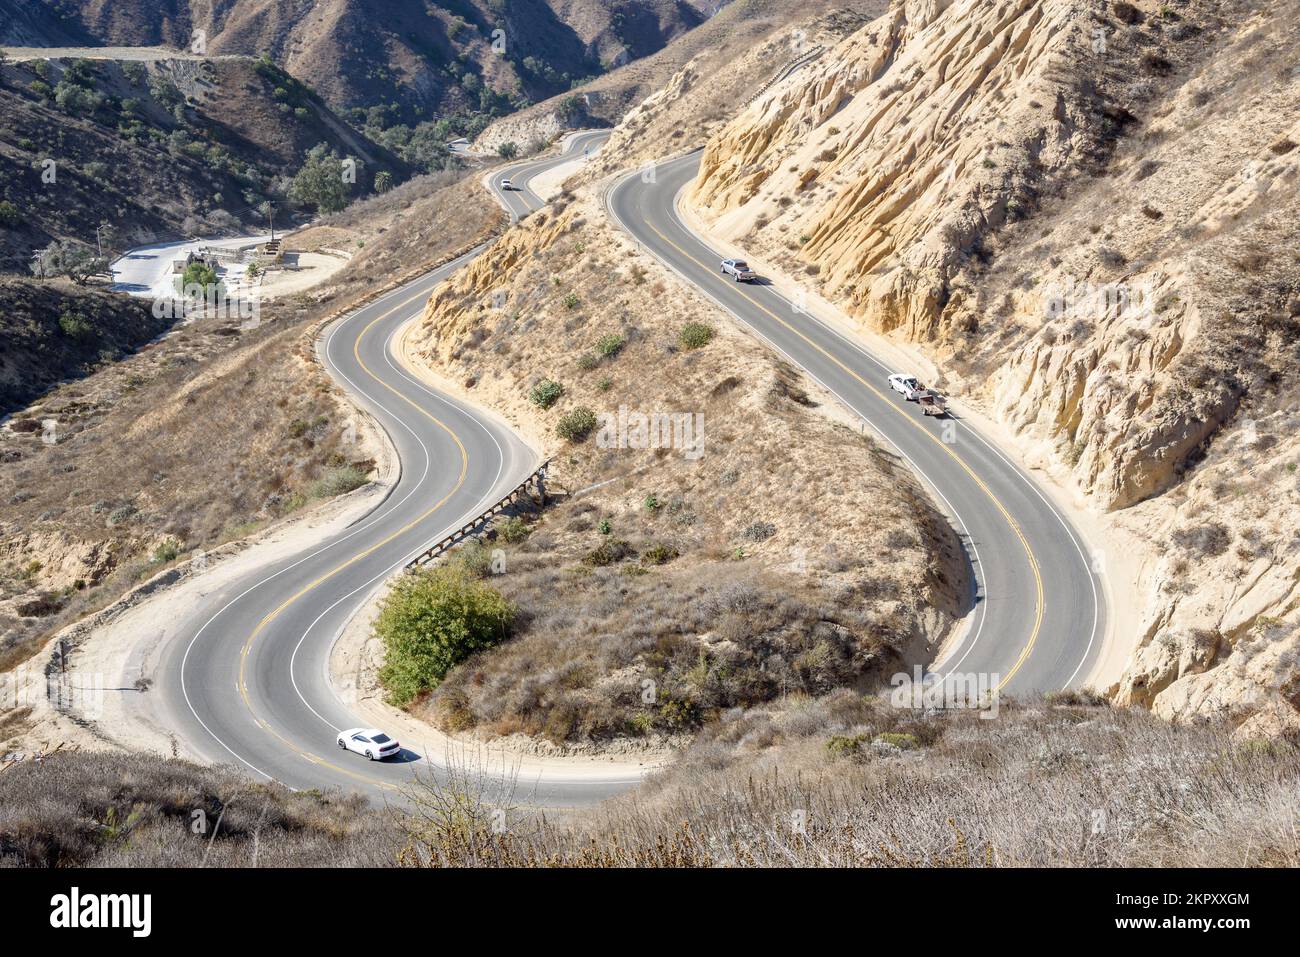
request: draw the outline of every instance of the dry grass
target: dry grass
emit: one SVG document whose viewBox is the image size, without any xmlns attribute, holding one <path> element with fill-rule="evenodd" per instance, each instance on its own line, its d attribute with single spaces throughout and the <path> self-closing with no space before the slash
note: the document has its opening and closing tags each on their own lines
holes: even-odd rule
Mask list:
<svg viewBox="0 0 1300 957">
<path fill-rule="evenodd" d="M 969 711 L 923 717 L 842 690 L 820 700 L 790 699 L 778 709 L 731 713 L 711 728 L 668 770 L 637 791 L 560 825 L 521 814 L 506 834 L 492 833 L 487 817 L 450 835 L 414 828 L 402 862 L 442 866 L 938 866 L 1295 866 L 1300 860 L 1300 843 L 1296 836 L 1300 750 L 1284 742 L 1233 744 L 1224 725 L 1175 728 L 1139 710 L 1123 711 L 1095 705 L 1004 702 L 995 720 L 983 720 Z"/>
<path fill-rule="evenodd" d="M 279 785 L 256 783 L 226 768 L 207 768 L 154 756 L 93 753 L 60 753 L 38 762 L 25 761 L 0 772 L 0 866 L 59 867 L 95 866 L 108 867 L 357 867 L 390 864 L 395 850 L 384 815 L 368 807 L 363 797 L 293 791 Z"/>
<path fill-rule="evenodd" d="M 1175 728 L 1140 710 L 1120 710 L 1077 698 L 1016 704 L 1004 700 L 992 721 L 966 711 L 925 715 L 843 690 L 822 698 L 789 697 L 761 710 L 730 710 L 669 767 L 632 793 L 562 820 L 530 810 L 515 769 L 468 750 L 446 755 L 446 773 L 413 780 L 397 803 L 380 811 L 358 799 L 250 782 L 233 771 L 140 755 L 66 753 L 0 768 L 0 866 L 336 866 L 587 867 L 833 866 L 938 867 L 1026 866 L 1157 867 L 1297 866 L 1300 754 L 1293 741 L 1232 741 L 1225 723 Z"/>
<path fill-rule="evenodd" d="M 1140 710 L 1120 710 L 1077 698 L 1002 704 L 992 721 L 968 711 L 923 715 L 843 690 L 815 700 L 796 695 L 760 709 L 728 711 L 668 768 L 636 791 L 561 819 L 532 810 L 513 769 L 472 750 L 447 755 L 445 773 L 413 781 L 396 805 L 378 810 L 359 799 L 252 783 L 235 772 L 145 756 L 64 753 L 0 768 L 0 866 L 316 866 L 600 867 L 819 866 L 942 867 L 1021 866 L 1161 867 L 1296 866 L 1300 861 L 1296 824 L 1300 791 L 1300 749 L 1286 741 L 1234 743 L 1225 724 L 1173 727 Z"/>
</svg>

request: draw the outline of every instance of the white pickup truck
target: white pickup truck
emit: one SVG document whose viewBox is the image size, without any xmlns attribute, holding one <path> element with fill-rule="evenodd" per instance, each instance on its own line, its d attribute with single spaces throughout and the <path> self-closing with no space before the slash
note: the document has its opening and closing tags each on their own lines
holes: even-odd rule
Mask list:
<svg viewBox="0 0 1300 957">
<path fill-rule="evenodd" d="M 908 401 L 917 401 L 925 415 L 940 417 L 947 415 L 947 402 L 940 393 L 925 388 L 916 377 L 902 374 L 891 374 L 888 379 L 891 389 L 899 393 Z"/>
<path fill-rule="evenodd" d="M 721 273 L 733 276 L 736 282 L 757 280 L 757 274 L 750 269 L 745 261 L 737 259 L 729 259 L 721 261 Z"/>
<path fill-rule="evenodd" d="M 920 383 L 916 377 L 902 374 L 891 374 L 888 379 L 890 388 L 899 393 L 908 401 L 916 401 L 922 393 L 927 391 Z"/>
</svg>

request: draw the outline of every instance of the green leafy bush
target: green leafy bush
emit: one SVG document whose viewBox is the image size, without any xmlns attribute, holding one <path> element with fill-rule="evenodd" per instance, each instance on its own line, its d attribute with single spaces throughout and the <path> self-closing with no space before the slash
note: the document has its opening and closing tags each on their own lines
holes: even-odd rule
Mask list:
<svg viewBox="0 0 1300 957">
<path fill-rule="evenodd" d="M 22 216 L 12 202 L 7 201 L 0 201 L 0 226 L 7 228 L 12 228 L 18 226 L 22 221 Z"/>
<path fill-rule="evenodd" d="M 602 357 L 611 358 L 619 353 L 625 345 L 625 338 L 621 334 L 615 333 L 611 333 L 601 337 L 596 344 L 596 350 Z"/>
<path fill-rule="evenodd" d="M 633 549 L 627 541 L 610 538 L 604 541 L 584 557 L 583 563 L 590 566 L 605 567 L 616 563 L 635 553 Z"/>
<path fill-rule="evenodd" d="M 180 542 L 173 538 L 168 538 L 158 545 L 154 550 L 150 559 L 152 564 L 164 564 L 173 561 L 179 556 L 182 547 Z"/>
<path fill-rule="evenodd" d="M 61 331 L 70 338 L 83 341 L 89 340 L 95 337 L 95 330 L 90 320 L 80 313 L 70 310 L 62 313 L 59 318 L 59 326 Z"/>
<path fill-rule="evenodd" d="M 591 409 L 584 407 L 577 407 L 562 417 L 556 428 L 556 432 L 559 436 L 572 442 L 579 442 L 585 439 L 597 426 L 597 417 Z"/>
<path fill-rule="evenodd" d="M 570 310 L 577 308 L 579 304 L 579 297 L 574 293 L 570 292 L 563 298 L 563 304 Z"/>
<path fill-rule="evenodd" d="M 500 593 L 472 577 L 466 570 L 453 564 L 401 576 L 384 599 L 373 630 L 385 648 L 385 660 L 378 676 L 390 704 L 402 706 L 439 684 L 451 669 L 478 651 L 495 645 L 508 638 L 515 611 Z"/>
<path fill-rule="evenodd" d="M 495 524 L 495 528 L 502 540 L 508 544 L 516 544 L 526 539 L 531 532 L 531 528 L 520 516 L 511 516 Z"/>
<path fill-rule="evenodd" d="M 366 475 L 357 467 L 349 465 L 329 469 L 322 477 L 312 482 L 308 488 L 309 498 L 328 498 L 347 493 L 366 484 L 367 480 Z"/>
<path fill-rule="evenodd" d="M 656 543 L 645 549 L 640 556 L 640 562 L 644 565 L 663 565 L 678 557 L 680 553 L 676 547 L 668 544 Z"/>
<path fill-rule="evenodd" d="M 542 379 L 530 390 L 529 397 L 532 402 L 543 409 L 549 409 L 564 393 L 563 385 L 551 379 Z"/>
<path fill-rule="evenodd" d="M 714 329 L 706 324 L 695 322 L 689 322 L 682 327 L 679 336 L 679 342 L 682 348 L 689 350 L 700 348 L 708 344 L 714 336 Z"/>
</svg>

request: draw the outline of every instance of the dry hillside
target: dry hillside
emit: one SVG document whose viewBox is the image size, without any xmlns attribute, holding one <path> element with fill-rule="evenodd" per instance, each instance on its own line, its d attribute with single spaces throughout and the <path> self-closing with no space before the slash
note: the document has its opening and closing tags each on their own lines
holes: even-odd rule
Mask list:
<svg viewBox="0 0 1300 957">
<path fill-rule="evenodd" d="M 568 195 L 505 234 L 494 247 L 435 291 L 413 343 L 421 355 L 476 399 L 502 412 L 554 456 L 551 485 L 568 493 L 520 543 L 504 546 L 506 573 L 491 579 L 521 610 L 514 639 L 459 666 L 418 710 L 449 729 L 539 735 L 561 744 L 690 732 L 727 708 L 761 702 L 785 692 L 825 693 L 835 687 L 869 685 L 930 658 L 969 598 L 961 546 L 906 469 L 858 431 L 799 374 L 730 326 L 712 306 L 635 248 L 600 215 L 594 189 L 571 201 Z M 623 408 L 630 413 L 698 413 L 696 445 L 637 449 L 634 430 L 626 448 L 598 429 L 564 439 L 564 425 Z M 548 380 L 562 385 L 562 394 L 544 410 L 529 397 Z M 655 689 L 650 702 L 642 696 L 647 680 Z M 707 329 L 693 341 L 692 323 Z"/>
<path fill-rule="evenodd" d="M 645 150 L 691 145 L 701 140 L 701 123 L 718 124 L 734 115 L 781 66 L 837 38 L 886 8 L 886 0 L 737 0 L 724 6 L 705 23 L 675 39 L 660 52 L 625 65 L 580 86 L 494 122 L 474 141 L 478 149 L 491 150 L 508 141 L 523 147 L 548 140 L 560 131 L 581 126 L 606 126 L 619 123 L 629 111 L 657 93 L 654 103 L 663 104 L 665 96 L 678 97 L 687 83 L 694 88 L 699 77 L 707 78 L 689 111 L 680 107 L 667 114 L 672 121 L 641 128 Z M 674 79 L 686 70 L 690 80 Z M 677 92 L 660 93 L 667 87 Z"/>
<path fill-rule="evenodd" d="M 161 239 L 244 232 L 264 226 L 265 219 L 256 207 L 270 197 L 283 206 L 289 178 L 301 168 L 307 150 L 319 144 L 360 160 L 355 191 L 366 195 L 381 169 L 400 179 L 410 172 L 400 160 L 348 128 L 308 89 L 269 63 L 246 60 L 163 60 L 146 63 L 64 60 L 0 64 L 0 199 L 12 212 L 0 217 L 0 270 L 26 273 L 31 252 L 55 239 L 74 239 L 93 246 L 101 222 L 114 225 L 116 250 Z"/>
<path fill-rule="evenodd" d="M 61 33 L 90 44 L 189 48 L 197 31 L 204 31 L 210 55 L 270 55 L 276 62 L 320 90 L 337 107 L 393 107 L 404 122 L 485 106 L 480 90 L 517 100 L 542 99 L 611 67 L 658 51 L 671 39 L 701 22 L 708 4 L 700 0 L 547 0 L 538 3 L 509 0 L 449 0 L 430 4 L 413 0 L 323 0 L 308 4 L 237 0 L 217 5 L 202 0 L 34 0 L 60 18 Z M 8 31 L 0 18 L 0 43 L 16 44 L 42 30 L 36 13 L 12 19 Z M 493 30 L 504 30 L 505 51 L 493 51 Z M 67 42 L 56 36 L 33 46 Z"/>
<path fill-rule="evenodd" d="M 862 330 L 919 346 L 940 362 L 948 388 L 983 406 L 1018 434 L 1030 456 L 1053 465 L 1119 528 L 1147 544 L 1138 656 L 1118 692 L 1168 715 L 1219 715 L 1296 725 L 1300 542 L 1294 534 L 1299 446 L 1291 439 L 1300 353 L 1300 260 L 1297 256 L 1300 76 L 1290 55 L 1300 39 L 1300 6 L 1292 0 L 1265 2 L 1085 2 L 1020 0 L 899 2 L 887 14 L 763 97 L 711 140 L 689 199 L 709 228 L 838 305 Z"/>
<path fill-rule="evenodd" d="M 666 770 L 637 791 L 580 815 L 544 817 L 528 808 L 528 782 L 485 787 L 473 754 L 454 759 L 448 785 L 434 789 L 428 779 L 406 790 L 411 809 L 374 809 L 357 798 L 253 782 L 229 769 L 200 767 L 150 756 L 66 753 L 0 768 L 0 866 L 216 866 L 883 867 L 1090 866 L 1112 867 L 1297 866 L 1300 855 L 1293 829 L 1300 773 L 1296 747 L 1278 742 L 1236 743 L 1224 725 L 1175 728 L 1142 712 L 1067 700 L 1009 707 L 992 723 L 966 712 L 918 718 L 839 691 L 818 701 L 794 698 L 781 707 L 729 713 Z M 198 810 L 208 827 L 196 834 L 192 826 Z M 496 828 L 498 808 L 506 812 L 507 831 Z"/>
</svg>

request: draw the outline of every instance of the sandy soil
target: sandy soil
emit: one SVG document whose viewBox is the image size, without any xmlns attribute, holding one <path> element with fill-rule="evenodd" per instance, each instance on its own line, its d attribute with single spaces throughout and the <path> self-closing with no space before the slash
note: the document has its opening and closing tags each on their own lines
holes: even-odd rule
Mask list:
<svg viewBox="0 0 1300 957">
<path fill-rule="evenodd" d="M 290 251 L 289 255 L 296 255 L 298 260 L 298 270 L 282 269 L 269 270 L 263 277 L 260 286 L 260 294 L 263 299 L 273 299 L 305 291 L 318 285 L 331 278 L 348 264 L 350 258 L 335 252 L 294 252 Z"/>
</svg>

